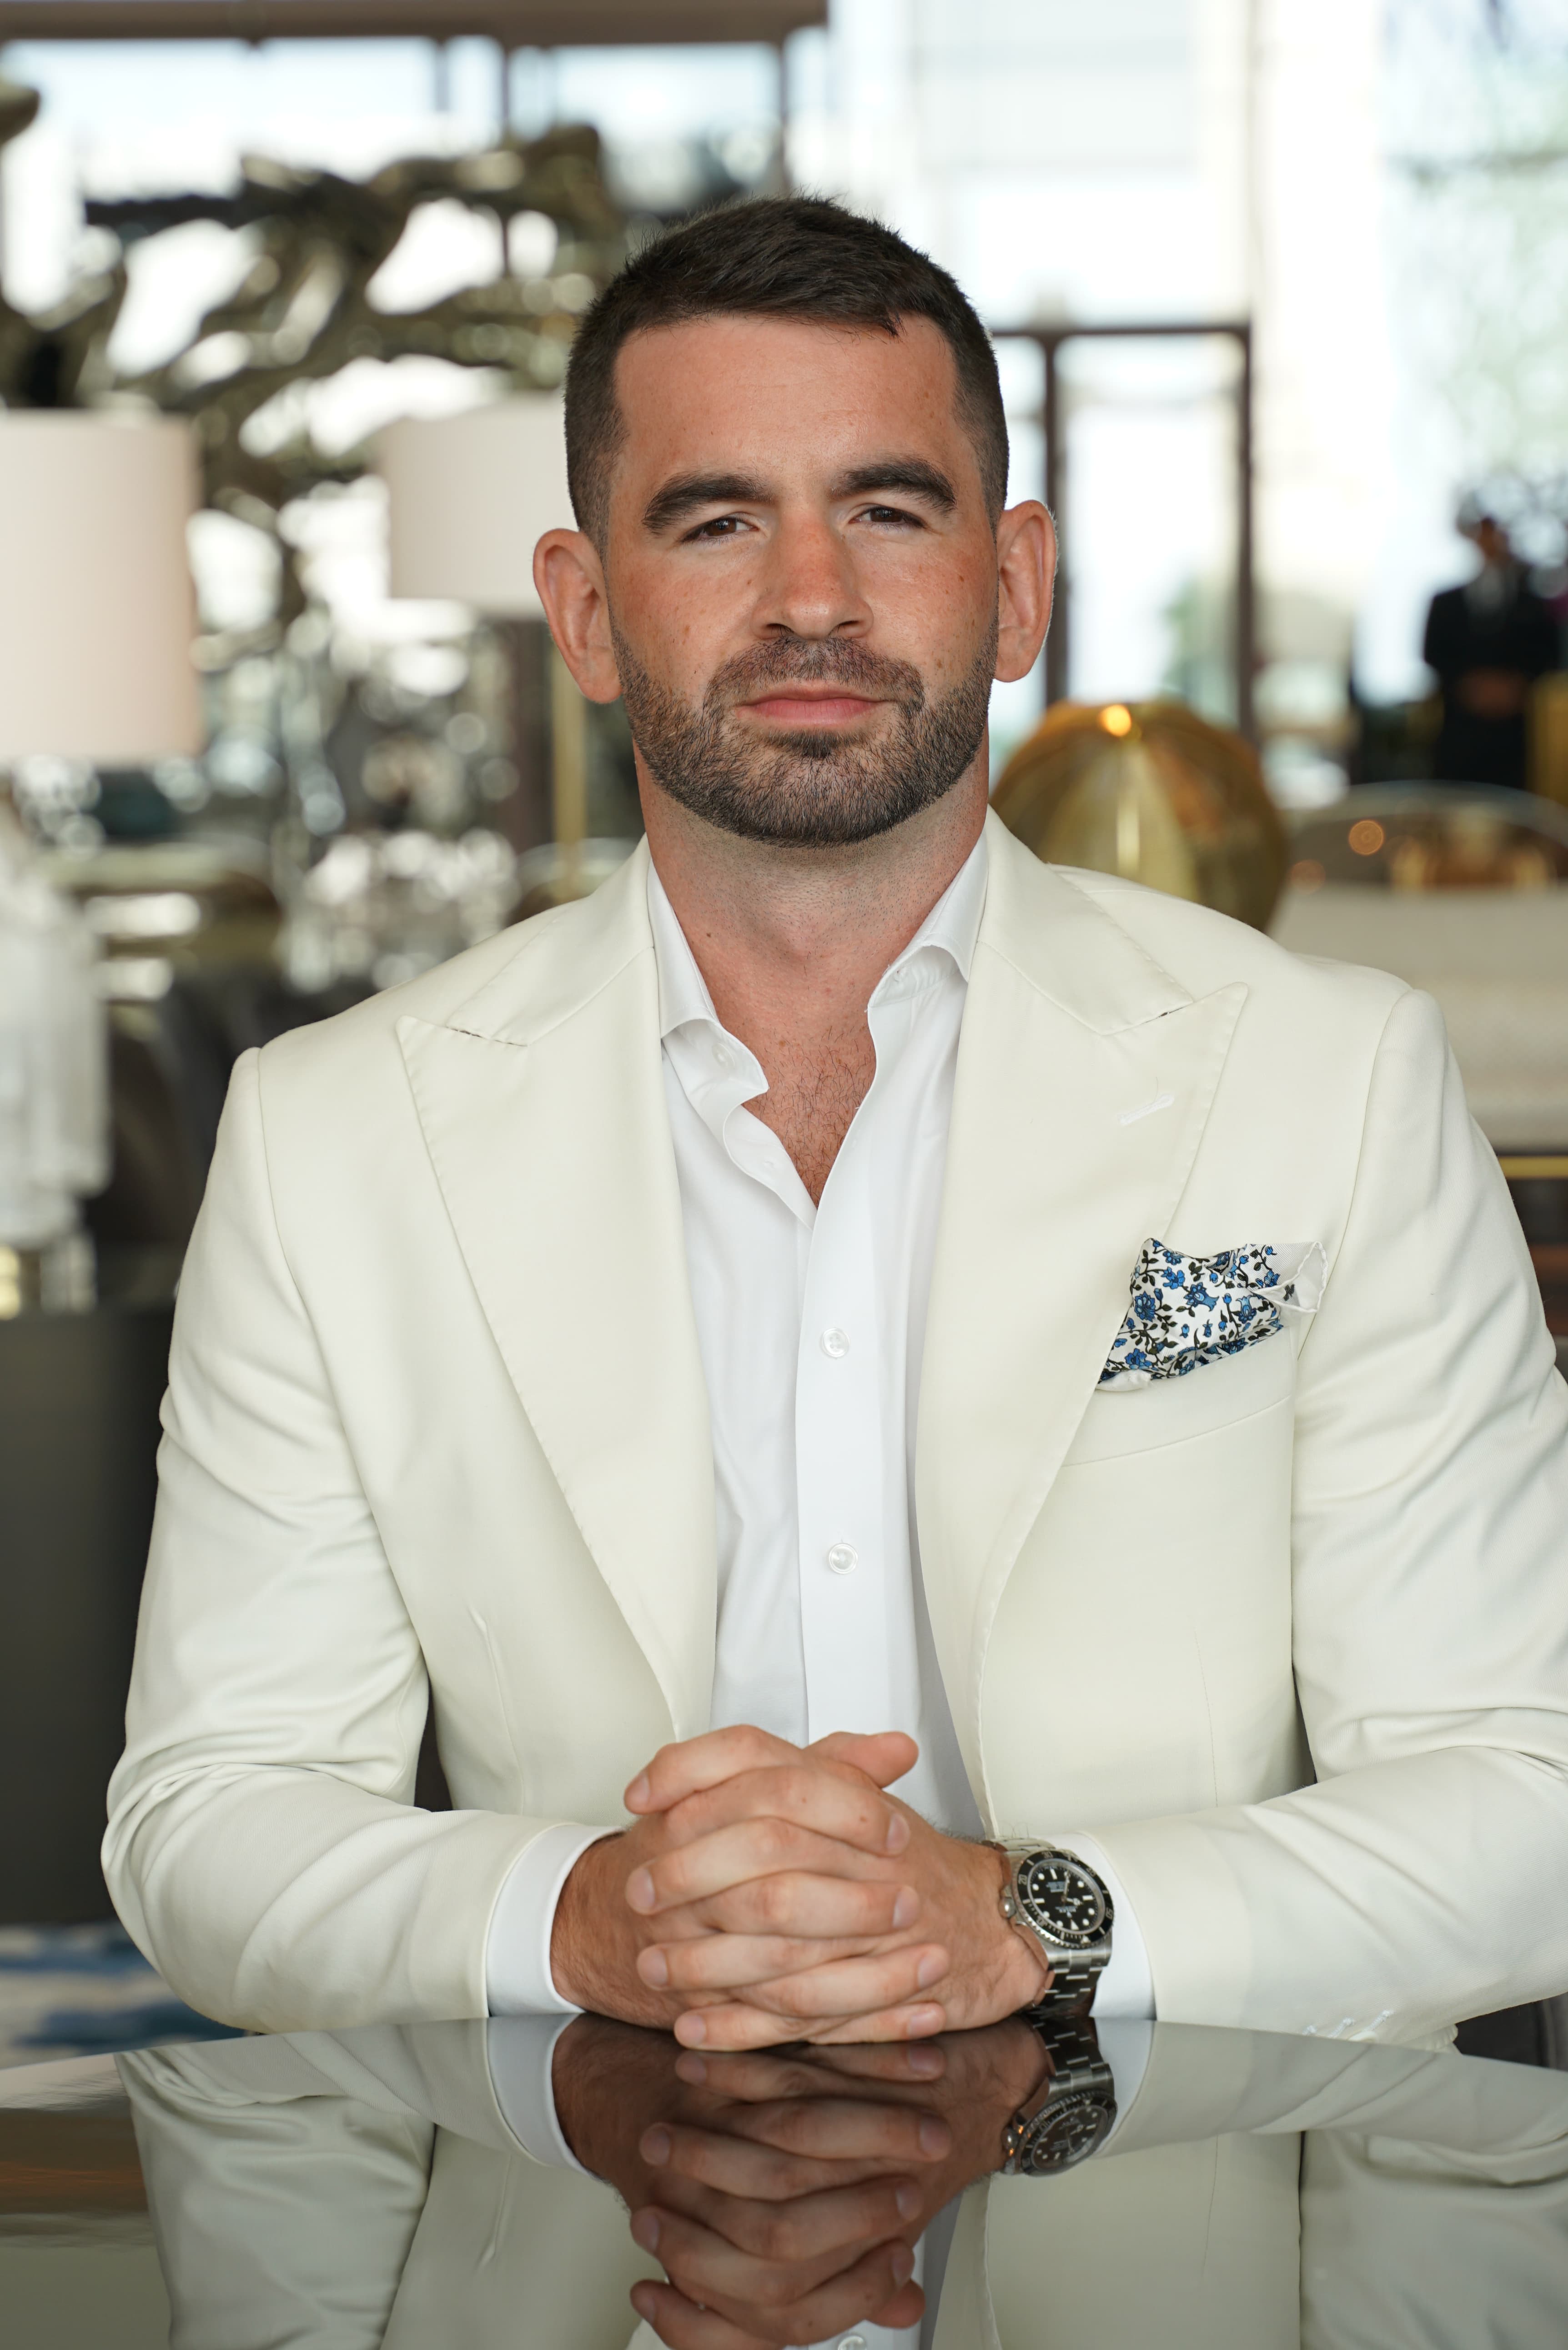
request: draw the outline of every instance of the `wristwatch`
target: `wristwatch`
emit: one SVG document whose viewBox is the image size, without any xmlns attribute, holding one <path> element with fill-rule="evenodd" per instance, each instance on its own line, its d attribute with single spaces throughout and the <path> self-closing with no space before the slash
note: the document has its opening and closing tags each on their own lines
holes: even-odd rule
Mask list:
<svg viewBox="0 0 1568 2350">
<path fill-rule="evenodd" d="M 1086 2019 L 1064 2019 L 1034 2026 L 1051 2058 L 1051 2074 L 1044 2097 L 1032 2108 L 1021 2108 L 1003 2131 L 1003 2174 L 1043 2176 L 1064 2170 L 1094 2154 L 1108 2136 L 1116 2116 L 1114 2073 L 1099 2053 L 1094 2027 Z"/>
<path fill-rule="evenodd" d="M 1003 1918 L 1028 1938 L 1052 1968 L 1053 1983 L 1029 2014 L 1044 2016 L 1088 2013 L 1097 1982 L 1110 1957 L 1114 1912 L 1109 1892 L 1096 1874 L 1075 1856 L 1033 1841 L 1006 1841 L 998 1846 L 1008 1863 L 1009 1876 L 1000 1896 Z"/>
</svg>

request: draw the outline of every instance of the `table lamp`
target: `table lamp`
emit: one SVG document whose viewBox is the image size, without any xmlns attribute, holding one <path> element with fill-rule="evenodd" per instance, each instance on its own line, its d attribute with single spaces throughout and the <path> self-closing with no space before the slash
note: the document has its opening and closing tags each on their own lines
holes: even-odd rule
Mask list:
<svg viewBox="0 0 1568 2350">
<path fill-rule="evenodd" d="M 522 395 L 440 419 L 404 419 L 391 423 L 379 435 L 376 463 L 389 494 L 390 593 L 395 597 L 452 599 L 501 619 L 540 619 L 544 611 L 532 580 L 535 543 L 548 529 L 576 527 L 566 481 L 563 403 L 558 396 Z M 587 729 L 584 700 L 552 641 L 550 651 L 553 859 L 551 895 L 558 899 L 580 896 L 589 881 L 582 856 L 587 827 Z"/>
<path fill-rule="evenodd" d="M 0 411 L 0 775 L 19 757 L 46 753 L 102 764 L 136 764 L 202 746 L 199 682 L 190 657 L 195 607 L 184 538 L 198 481 L 191 430 L 180 421 L 69 411 Z M 32 1305 L 76 1306 L 91 1303 L 91 1256 L 79 1230 L 78 1202 L 108 1180 L 109 1155 L 105 1017 L 96 982 L 96 948 L 76 907 L 45 883 L 15 816 L 0 793 L 0 1319 Z"/>
<path fill-rule="evenodd" d="M 186 547 L 186 525 L 196 504 L 196 461 L 192 429 L 180 420 L 67 411 L 6 411 L 0 420 L 0 768 L 26 754 L 46 753 L 106 764 L 130 765 L 201 750 L 203 735 L 199 681 L 190 657 L 195 607 Z"/>
</svg>

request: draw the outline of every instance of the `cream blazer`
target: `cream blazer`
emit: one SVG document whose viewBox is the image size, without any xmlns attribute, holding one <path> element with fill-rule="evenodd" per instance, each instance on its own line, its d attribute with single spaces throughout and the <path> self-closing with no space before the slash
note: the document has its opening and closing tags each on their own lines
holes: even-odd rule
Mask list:
<svg viewBox="0 0 1568 2350">
<path fill-rule="evenodd" d="M 1386 974 L 1299 960 L 1230 920 L 1108 879 L 1042 866 L 991 819 L 989 892 L 964 1015 L 924 1360 L 916 1481 L 921 1555 L 935 1641 L 977 1804 L 993 1833 L 1097 1832 L 1138 1914 L 1164 2020 L 1403 2039 L 1568 1986 L 1568 1402 L 1497 1162 L 1469 1120 L 1435 1007 Z M 208 2015 L 273 2030 L 483 2014 L 489 1917 L 516 1856 L 551 1822 L 619 1822 L 622 1786 L 658 1745 L 707 1726 L 716 1619 L 710 1419 L 687 1286 L 641 851 L 600 891 L 239 1064 L 182 1288 L 164 1417 L 161 1493 L 104 1866 L 121 1918 L 174 1988 Z M 1128 1393 L 1096 1388 L 1148 1235 L 1197 1253 L 1241 1243 L 1321 1242 L 1330 1271 L 1317 1315 L 1223 1362 Z M 453 1812 L 413 1809 L 415 1763 L 431 1700 Z"/>
</svg>

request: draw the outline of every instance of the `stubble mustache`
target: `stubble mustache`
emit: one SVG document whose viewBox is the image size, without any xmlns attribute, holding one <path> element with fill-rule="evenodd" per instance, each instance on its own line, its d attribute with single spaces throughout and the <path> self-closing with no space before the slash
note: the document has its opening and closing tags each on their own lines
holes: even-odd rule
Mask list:
<svg viewBox="0 0 1568 2350">
<path fill-rule="evenodd" d="M 853 640 L 782 639 L 758 645 L 722 664 L 711 679 L 703 701 L 704 716 L 722 721 L 738 707 L 763 697 L 770 689 L 807 684 L 834 684 L 858 697 L 896 705 L 908 721 L 919 718 L 928 702 L 923 677 L 912 665 L 872 651 Z M 806 755 L 831 756 L 843 745 L 820 730 L 791 728 L 775 723 L 773 732 Z"/>
</svg>

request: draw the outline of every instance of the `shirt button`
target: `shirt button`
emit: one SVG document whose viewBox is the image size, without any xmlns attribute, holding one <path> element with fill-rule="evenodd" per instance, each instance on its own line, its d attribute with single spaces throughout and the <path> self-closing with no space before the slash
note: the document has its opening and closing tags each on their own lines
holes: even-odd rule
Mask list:
<svg viewBox="0 0 1568 2350">
<path fill-rule="evenodd" d="M 850 1341 L 848 1336 L 840 1326 L 830 1326 L 822 1333 L 820 1343 L 825 1355 L 834 1359 L 841 1359 L 850 1351 Z"/>
<path fill-rule="evenodd" d="M 842 2338 L 837 2345 L 837 2350 L 867 2350 L 866 2337 L 857 2332 Z"/>
<path fill-rule="evenodd" d="M 830 1571 L 838 1575 L 846 1575 L 854 1571 L 858 1562 L 858 1554 L 855 1547 L 846 1543 L 837 1543 L 828 1548 L 826 1554 L 826 1562 Z"/>
</svg>

